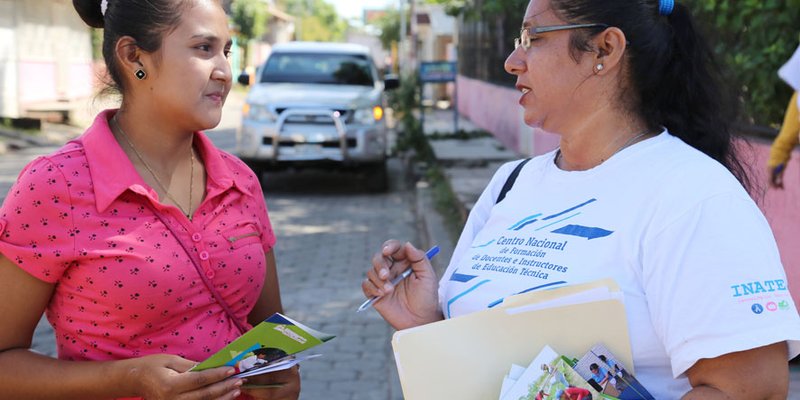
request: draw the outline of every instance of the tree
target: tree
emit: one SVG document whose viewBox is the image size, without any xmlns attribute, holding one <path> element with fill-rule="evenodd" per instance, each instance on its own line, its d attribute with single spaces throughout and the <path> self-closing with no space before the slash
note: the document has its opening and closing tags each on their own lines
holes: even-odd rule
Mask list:
<svg viewBox="0 0 800 400">
<path fill-rule="evenodd" d="M 396 9 L 388 9 L 385 14 L 378 18 L 375 22 L 375 26 L 380 30 L 379 39 L 383 48 L 389 50 L 392 48 L 392 44 L 400 41 L 400 12 Z"/>
<path fill-rule="evenodd" d="M 283 0 L 278 2 L 288 13 L 295 16 L 299 19 L 297 37 L 298 40 L 309 41 L 340 41 L 344 40 L 347 27 L 347 23 L 340 18 L 333 5 L 324 0 Z"/>
<path fill-rule="evenodd" d="M 764 125 L 779 126 L 786 106 L 793 90 L 777 76 L 777 69 L 787 61 L 797 47 L 800 31 L 796 23 L 800 20 L 800 0 L 687 0 L 686 3 L 695 15 L 700 25 L 711 34 L 710 38 L 719 61 L 731 71 L 730 81 L 736 84 L 742 97 L 744 110 L 749 122 Z"/>
<path fill-rule="evenodd" d="M 249 42 L 253 39 L 261 37 L 266 31 L 267 20 L 269 16 L 268 12 L 264 4 L 261 0 L 235 0 L 232 5 L 232 20 L 236 27 L 240 45 L 242 49 L 244 63 L 241 65 L 246 65 L 248 58 L 248 48 Z"/>
<path fill-rule="evenodd" d="M 472 8 L 473 1 L 465 0 L 425 0 L 426 3 L 433 4 L 440 4 L 444 6 L 445 12 L 449 15 L 453 16 L 457 16 L 465 13 Z"/>
<path fill-rule="evenodd" d="M 779 126 L 792 90 L 776 74 L 779 67 L 786 62 L 798 45 L 800 34 L 797 24 L 800 19 L 800 0 L 687 0 L 680 2 L 690 9 L 702 31 L 707 33 L 718 60 L 728 74 L 725 78 L 740 94 L 746 123 L 775 126 Z M 429 3 L 442 4 L 450 15 L 463 15 L 465 23 L 460 30 L 459 55 L 474 61 L 466 66 L 463 62 L 459 67 L 460 73 L 475 78 L 506 85 L 514 84 L 508 74 L 493 67 L 500 64 L 510 50 L 508 39 L 517 36 L 522 14 L 528 0 L 423 0 Z"/>
</svg>

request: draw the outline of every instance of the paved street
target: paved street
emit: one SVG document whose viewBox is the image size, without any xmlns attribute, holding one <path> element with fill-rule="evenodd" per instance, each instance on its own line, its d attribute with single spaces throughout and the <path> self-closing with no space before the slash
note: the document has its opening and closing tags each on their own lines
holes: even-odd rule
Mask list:
<svg viewBox="0 0 800 400">
<path fill-rule="evenodd" d="M 401 395 L 389 343 L 392 331 L 374 310 L 356 314 L 355 309 L 364 300 L 359 286 L 370 256 L 387 237 L 414 238 L 414 214 L 410 207 L 412 194 L 396 187 L 389 194 L 373 195 L 359 193 L 350 179 L 345 175 L 319 174 L 280 174 L 268 178 L 265 184 L 268 205 L 278 238 L 276 248 L 285 310 L 288 314 L 324 331 L 340 335 L 323 347 L 324 358 L 304 363 L 302 399 L 401 399 Z"/>
</svg>

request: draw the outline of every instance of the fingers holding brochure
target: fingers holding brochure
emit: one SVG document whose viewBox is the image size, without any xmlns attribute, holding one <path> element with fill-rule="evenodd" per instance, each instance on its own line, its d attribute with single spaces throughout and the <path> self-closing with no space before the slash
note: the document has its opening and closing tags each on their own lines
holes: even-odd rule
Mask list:
<svg viewBox="0 0 800 400">
<path fill-rule="evenodd" d="M 241 387 L 243 393 L 249 396 L 253 399 L 263 400 L 272 399 L 297 399 L 299 395 L 301 387 L 299 369 L 299 365 L 295 365 L 289 368 L 274 372 L 250 377 L 247 378 L 247 383 Z"/>
</svg>

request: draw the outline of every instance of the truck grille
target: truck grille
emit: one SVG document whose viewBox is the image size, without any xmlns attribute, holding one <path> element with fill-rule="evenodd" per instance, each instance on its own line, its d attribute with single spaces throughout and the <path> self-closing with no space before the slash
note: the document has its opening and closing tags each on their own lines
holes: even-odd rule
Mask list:
<svg viewBox="0 0 800 400">
<path fill-rule="evenodd" d="M 317 144 L 324 148 L 339 148 L 339 140 L 329 140 L 321 142 L 296 142 L 290 139 L 281 139 L 278 143 L 279 147 L 293 147 L 296 145 L 313 144 Z M 354 138 L 347 138 L 346 143 L 348 148 L 355 148 L 357 144 L 357 140 Z M 264 137 L 261 142 L 265 145 L 273 145 L 273 138 L 269 137 Z"/>
<path fill-rule="evenodd" d="M 304 115 L 300 114 L 292 115 L 286 118 L 286 123 L 311 124 L 333 124 L 333 120 L 329 117 L 323 115 L 313 114 Z M 345 109 L 330 110 L 339 112 L 341 120 L 346 123 L 350 122 L 349 118 L 351 115 L 350 111 Z M 280 115 L 287 108 L 276 108 L 276 112 Z"/>
</svg>

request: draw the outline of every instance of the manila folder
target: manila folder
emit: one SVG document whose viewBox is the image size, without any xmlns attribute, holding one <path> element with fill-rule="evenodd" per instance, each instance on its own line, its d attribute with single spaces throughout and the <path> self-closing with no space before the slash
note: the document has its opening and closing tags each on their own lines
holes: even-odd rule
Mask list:
<svg viewBox="0 0 800 400">
<path fill-rule="evenodd" d="M 603 343 L 625 365 L 633 365 L 624 305 L 618 298 L 514 313 L 507 308 L 499 307 L 396 332 L 393 337 L 392 344 L 405 400 L 418 400 L 435 399 L 484 400 L 498 397 L 504 376 L 512 364 L 528 365 L 546 344 L 561 354 L 573 357 L 583 354 L 597 343 Z"/>
</svg>

